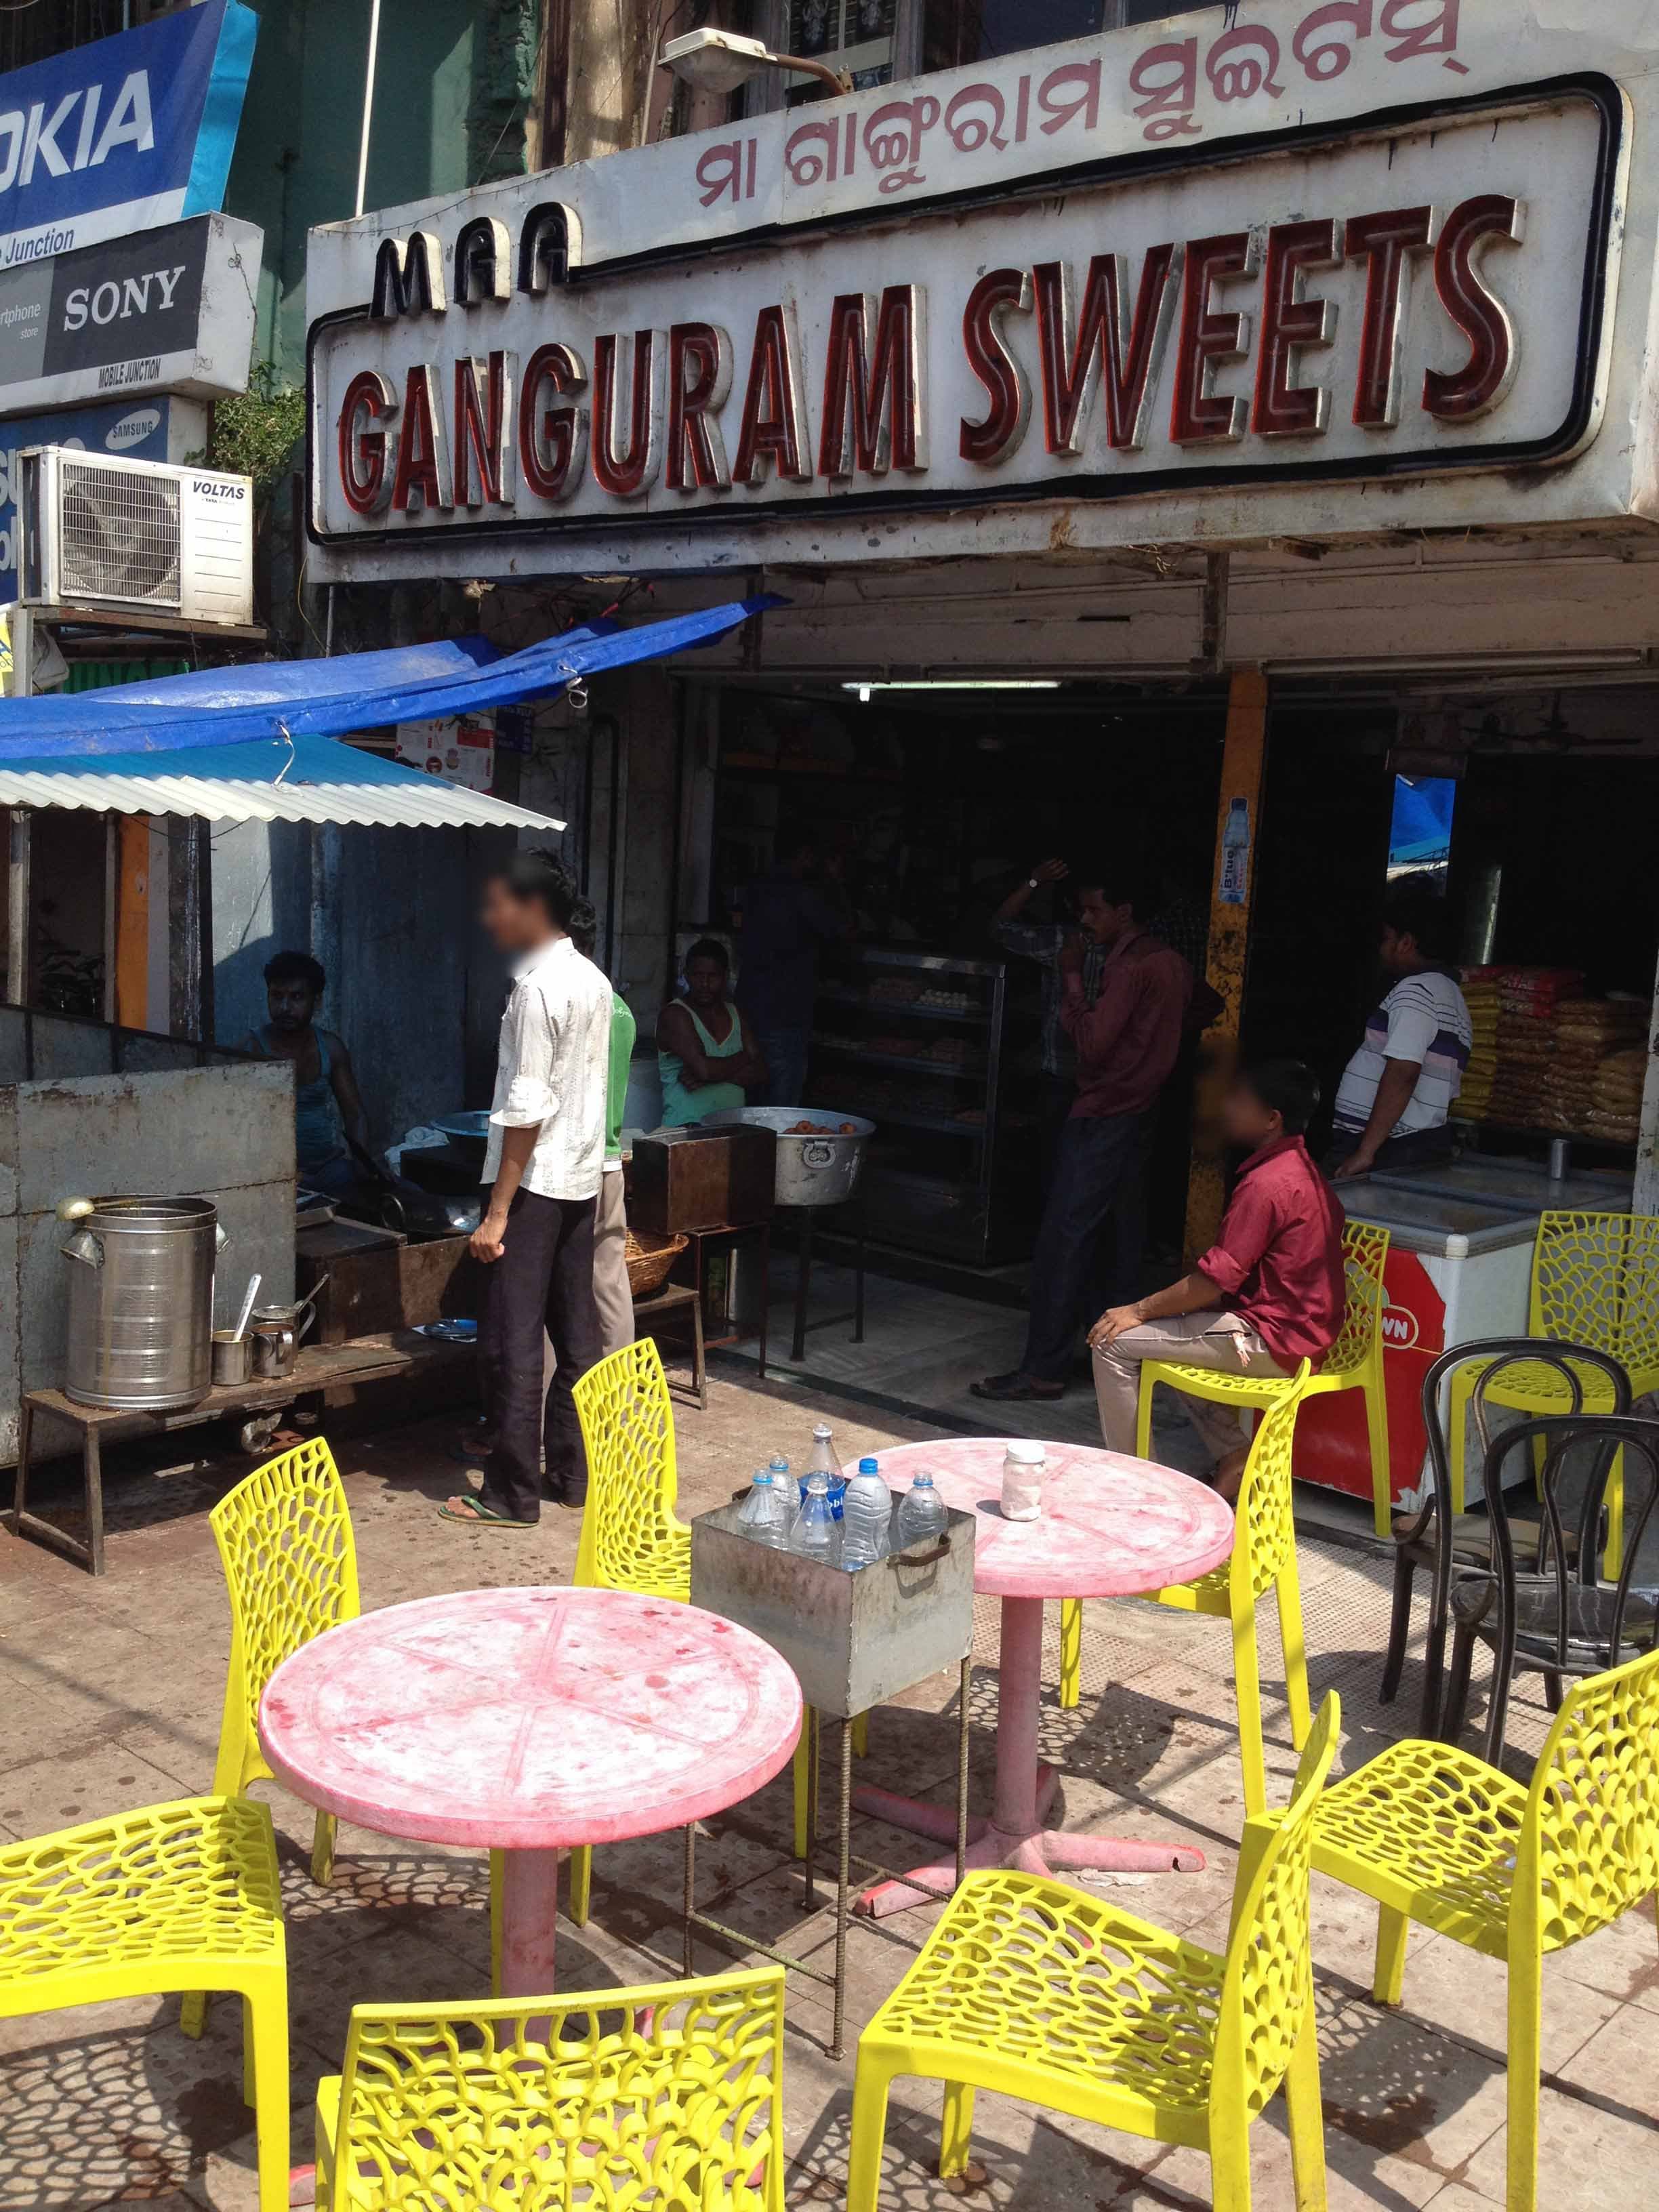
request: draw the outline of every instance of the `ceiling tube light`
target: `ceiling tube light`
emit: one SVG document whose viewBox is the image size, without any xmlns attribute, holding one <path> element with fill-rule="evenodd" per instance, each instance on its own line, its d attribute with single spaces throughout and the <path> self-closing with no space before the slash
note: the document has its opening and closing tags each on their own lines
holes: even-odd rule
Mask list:
<svg viewBox="0 0 1659 2212">
<path fill-rule="evenodd" d="M 866 697 L 872 691 L 897 692 L 974 691 L 1048 691 L 1061 689 L 1059 679 L 997 679 L 965 678 L 951 679 L 864 679 L 843 681 L 842 688 Z"/>
</svg>

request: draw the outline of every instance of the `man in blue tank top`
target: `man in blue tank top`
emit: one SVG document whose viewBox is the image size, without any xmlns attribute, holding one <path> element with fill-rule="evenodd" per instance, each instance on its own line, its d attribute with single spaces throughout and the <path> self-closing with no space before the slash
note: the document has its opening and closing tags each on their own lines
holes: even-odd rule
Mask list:
<svg viewBox="0 0 1659 2212">
<path fill-rule="evenodd" d="M 290 950 L 277 952 L 264 967 L 269 1021 L 251 1033 L 249 1048 L 264 1057 L 289 1060 L 295 1070 L 296 1167 L 300 1184 L 341 1200 L 358 1196 L 361 1181 L 346 1139 L 368 1149 L 367 1120 L 349 1054 L 338 1034 L 316 1026 L 315 1016 L 327 982 L 324 966 L 307 952 Z"/>
</svg>

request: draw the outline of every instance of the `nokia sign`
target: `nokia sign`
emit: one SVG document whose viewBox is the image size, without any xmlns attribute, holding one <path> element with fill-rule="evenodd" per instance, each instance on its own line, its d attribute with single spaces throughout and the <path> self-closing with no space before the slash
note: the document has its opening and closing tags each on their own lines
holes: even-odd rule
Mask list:
<svg viewBox="0 0 1659 2212">
<path fill-rule="evenodd" d="M 0 271 L 98 241 L 220 208 L 252 59 L 258 18 L 237 0 L 206 0 L 128 32 L 81 46 L 0 77 Z"/>
<path fill-rule="evenodd" d="M 1621 94 L 1607 80 L 1443 103 L 1416 121 L 1302 135 L 1221 164 L 1177 148 L 1157 166 L 947 210 L 883 208 L 800 237 L 732 239 L 713 252 L 585 266 L 574 215 L 544 202 L 513 234 L 489 216 L 382 240 L 362 307 L 321 319 L 311 344 L 312 531 L 324 541 L 520 529 L 687 533 L 736 521 L 833 520 L 894 509 L 1144 497 L 1178 487 L 1504 470 L 1570 458 L 1597 430 L 1626 125 Z"/>
</svg>

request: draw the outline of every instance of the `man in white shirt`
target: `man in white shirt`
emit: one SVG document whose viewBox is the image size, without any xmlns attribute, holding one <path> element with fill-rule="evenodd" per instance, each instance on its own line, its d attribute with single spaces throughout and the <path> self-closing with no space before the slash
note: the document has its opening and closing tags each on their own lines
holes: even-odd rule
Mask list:
<svg viewBox="0 0 1659 2212">
<path fill-rule="evenodd" d="M 1385 904 L 1380 951 L 1384 969 L 1396 980 L 1367 1023 L 1365 1036 L 1342 1075 L 1335 1102 L 1332 1148 L 1326 1164 L 1334 1181 L 1346 1181 L 1380 1169 L 1419 1167 L 1449 1159 L 1453 1151 L 1447 1120 L 1459 1091 L 1473 1046 L 1473 1025 L 1455 974 L 1446 963 L 1450 932 L 1444 900 L 1425 887 L 1407 884 L 1392 891 Z"/>
<path fill-rule="evenodd" d="M 471 1250 L 486 1269 L 479 1335 L 480 1382 L 491 1447 L 483 1455 L 483 1480 L 477 1492 L 449 1499 L 441 1511 L 450 1520 L 519 1528 L 536 1524 L 543 1497 L 579 1509 L 586 1500 L 587 1470 L 571 1388 L 602 1353 L 593 1285 L 594 1220 L 604 1160 L 611 989 L 602 972 L 578 952 L 568 932 L 580 896 L 571 872 L 549 851 L 517 852 L 485 886 L 482 921 L 499 950 L 514 958 L 514 986 L 502 1018 L 489 1139 L 483 1179 L 491 1191 Z M 551 1382 L 544 1387 L 544 1331 L 557 1356 Z"/>
</svg>

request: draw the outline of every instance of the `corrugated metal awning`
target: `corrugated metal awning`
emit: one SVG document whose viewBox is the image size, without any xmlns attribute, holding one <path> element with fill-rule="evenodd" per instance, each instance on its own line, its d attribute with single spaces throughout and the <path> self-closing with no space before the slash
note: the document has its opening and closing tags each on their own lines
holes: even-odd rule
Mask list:
<svg viewBox="0 0 1659 2212">
<path fill-rule="evenodd" d="M 409 781 L 368 781 L 214 780 L 183 775 L 109 774 L 106 761 L 93 770 L 0 771 L 0 805 L 194 817 L 220 823 L 281 820 L 422 828 L 495 827 L 563 830 L 562 821 L 411 770 Z"/>
</svg>

